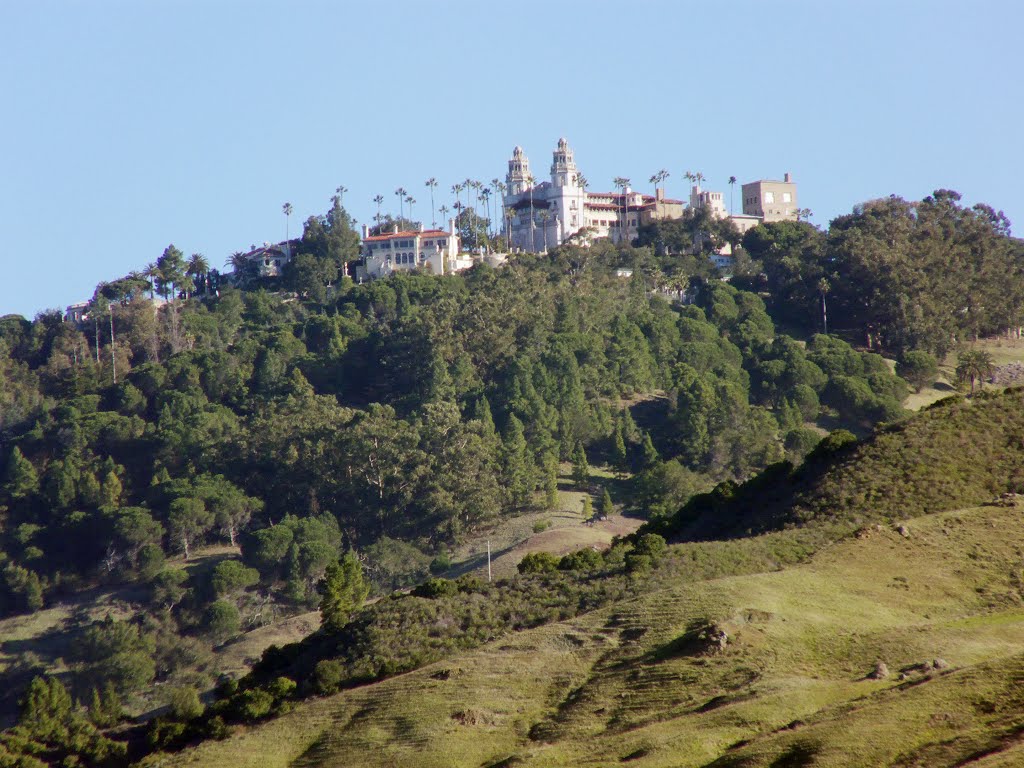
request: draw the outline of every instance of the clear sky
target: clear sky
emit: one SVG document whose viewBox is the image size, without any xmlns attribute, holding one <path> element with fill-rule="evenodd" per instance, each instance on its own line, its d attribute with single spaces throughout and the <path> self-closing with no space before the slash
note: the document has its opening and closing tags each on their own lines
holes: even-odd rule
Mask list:
<svg viewBox="0 0 1024 768">
<path fill-rule="evenodd" d="M 90 297 L 96 284 L 153 262 L 170 242 L 221 267 L 232 252 L 285 237 L 284 201 L 293 203 L 292 234 L 309 215 L 325 213 L 336 187 L 345 185 L 344 205 L 359 222 L 371 221 L 378 192 L 386 210 L 397 213 L 396 186 L 416 197 L 415 218 L 429 218 L 428 177 L 438 178 L 437 205 L 451 204 L 450 186 L 466 178 L 504 178 L 512 147 L 523 145 L 535 175 L 545 179 L 557 138 L 567 136 L 592 190 L 611 189 L 614 176 L 628 176 L 644 192 L 652 173 L 667 168 L 669 196 L 685 197 L 685 170 L 703 172 L 706 187 L 727 192 L 730 174 L 747 181 L 793 173 L 801 203 L 821 226 L 859 202 L 892 193 L 915 200 L 943 186 L 1007 212 L 1017 235 L 1024 233 L 1024 92 L 1024 2 L 971 0 L 643 1 L 564 0 L 347 2 L 188 0 L 0 0 L 0 313 L 33 314 Z"/>
</svg>

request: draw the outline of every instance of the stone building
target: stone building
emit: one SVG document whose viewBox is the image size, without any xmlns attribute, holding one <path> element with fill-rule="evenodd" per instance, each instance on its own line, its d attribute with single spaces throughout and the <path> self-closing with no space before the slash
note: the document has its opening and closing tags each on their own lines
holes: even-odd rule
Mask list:
<svg viewBox="0 0 1024 768">
<path fill-rule="evenodd" d="M 409 271 L 419 268 L 438 275 L 450 273 L 471 266 L 472 259 L 459 259 L 459 238 L 454 219 L 449 219 L 449 230 L 425 229 L 422 223 L 417 231 L 399 231 L 396 225 L 391 233 L 370 235 L 368 227 L 364 225 L 362 236 L 362 263 L 355 266 L 355 277 L 358 282 L 379 278 L 400 271 Z"/>
</svg>

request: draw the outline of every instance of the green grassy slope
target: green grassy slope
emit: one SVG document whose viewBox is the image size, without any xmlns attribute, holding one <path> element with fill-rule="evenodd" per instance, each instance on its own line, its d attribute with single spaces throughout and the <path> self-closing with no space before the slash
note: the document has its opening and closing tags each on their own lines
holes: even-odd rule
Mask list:
<svg viewBox="0 0 1024 768">
<path fill-rule="evenodd" d="M 292 714 L 177 755 L 152 756 L 149 765 L 258 766 L 582 766 L 957 765 L 971 758 L 986 766 L 1011 765 L 1024 754 L 1019 738 L 1024 732 L 1022 562 L 1024 558 L 1024 508 L 983 507 L 924 516 L 910 523 L 907 538 L 889 527 L 866 527 L 861 534 L 822 551 L 807 564 L 777 572 L 727 578 L 696 584 L 669 583 L 645 596 L 579 618 L 520 633 L 405 675 L 299 706 Z M 879 660 L 890 669 L 887 679 L 866 679 Z M 729 638 L 722 649 L 706 637 L 721 632 Z M 939 660 L 938 670 L 921 666 Z"/>
</svg>

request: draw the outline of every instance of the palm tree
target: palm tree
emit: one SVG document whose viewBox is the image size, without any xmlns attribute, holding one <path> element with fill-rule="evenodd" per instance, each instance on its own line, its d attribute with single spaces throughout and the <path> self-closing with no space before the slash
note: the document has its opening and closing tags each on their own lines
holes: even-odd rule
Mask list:
<svg viewBox="0 0 1024 768">
<path fill-rule="evenodd" d="M 670 176 L 669 172 L 665 169 L 661 169 L 655 174 L 650 177 L 649 182 L 652 183 L 656 190 L 659 184 L 663 184 L 665 180 Z"/>
<path fill-rule="evenodd" d="M 450 209 L 446 206 L 442 204 L 439 209 L 440 214 L 441 212 L 443 222 L 447 225 L 447 214 L 449 213 Z"/>
<path fill-rule="evenodd" d="M 827 319 L 826 296 L 830 291 L 831 287 L 827 279 L 823 277 L 819 281 L 817 285 L 818 290 L 821 297 L 823 321 L 823 331 L 824 335 L 828 335 L 827 324 Z"/>
<path fill-rule="evenodd" d="M 350 191 L 342 185 L 339 185 L 336 189 L 336 193 L 338 197 L 339 205 L 343 205 L 343 196 L 345 192 Z"/>
<path fill-rule="evenodd" d="M 972 396 L 975 390 L 975 382 L 992 376 L 995 368 L 994 359 L 990 353 L 980 350 L 968 350 L 958 355 L 958 362 L 955 373 L 958 384 L 970 380 Z"/>
<path fill-rule="evenodd" d="M 613 181 L 614 186 L 620 190 L 620 195 L 622 200 L 623 210 L 622 220 L 620 228 L 620 236 L 619 243 L 623 242 L 626 236 L 627 230 L 627 219 L 628 211 L 625 190 L 630 187 L 631 182 L 629 178 L 625 177 L 616 177 Z"/>
<path fill-rule="evenodd" d="M 730 186 L 730 215 L 733 215 L 733 194 L 735 186 L 737 182 L 737 176 L 730 176 L 728 182 Z"/>
<path fill-rule="evenodd" d="M 535 180 L 533 176 L 529 175 L 526 179 L 526 183 L 528 184 L 529 192 L 530 216 L 530 249 L 531 253 L 535 252 L 535 226 L 534 217 L 533 196 Z"/>
<path fill-rule="evenodd" d="M 159 269 L 156 263 L 154 262 L 146 265 L 145 269 L 141 273 L 149 283 L 149 287 L 151 294 L 151 300 L 155 299 L 155 287 L 156 279 L 160 273 Z"/>
<path fill-rule="evenodd" d="M 549 210 L 545 209 L 538 212 L 538 217 L 541 222 L 543 235 L 544 251 L 546 253 L 548 248 L 547 243 L 547 224 L 551 216 Z"/>
<path fill-rule="evenodd" d="M 283 212 L 286 217 L 286 241 L 290 240 L 289 239 L 289 224 L 290 216 L 293 212 L 293 207 L 290 202 L 286 202 L 282 208 Z"/>
<path fill-rule="evenodd" d="M 203 286 L 203 295 L 207 294 L 207 286 L 206 277 L 209 273 L 210 269 L 207 259 L 200 253 L 193 253 L 188 261 L 186 269 L 186 274 L 200 279 Z"/>
<path fill-rule="evenodd" d="M 463 189 L 463 185 L 461 183 L 457 183 L 451 186 L 451 192 L 455 195 L 456 199 L 456 205 L 452 208 L 459 208 L 460 194 Z"/>
<path fill-rule="evenodd" d="M 795 214 L 798 221 L 800 221 L 811 218 L 813 215 L 813 211 L 808 208 L 802 208 L 796 210 Z"/>
<path fill-rule="evenodd" d="M 436 178 L 432 177 L 425 181 L 425 186 L 430 189 L 431 209 L 432 227 L 437 228 L 434 202 L 434 191 L 438 184 Z"/>
<path fill-rule="evenodd" d="M 411 222 L 413 218 L 413 207 L 416 201 L 412 196 L 406 196 L 406 202 L 409 206 L 410 215 L 408 216 Z"/>
<path fill-rule="evenodd" d="M 490 189 L 486 188 L 481 189 L 480 195 L 483 199 L 485 203 L 487 216 L 488 224 L 489 225 L 491 221 L 490 206 L 490 199 L 491 193 Z"/>
<path fill-rule="evenodd" d="M 399 224 L 401 227 L 401 223 L 403 216 L 404 210 L 403 203 L 407 193 L 405 189 L 399 186 L 393 193 L 399 198 L 400 204 Z"/>
</svg>

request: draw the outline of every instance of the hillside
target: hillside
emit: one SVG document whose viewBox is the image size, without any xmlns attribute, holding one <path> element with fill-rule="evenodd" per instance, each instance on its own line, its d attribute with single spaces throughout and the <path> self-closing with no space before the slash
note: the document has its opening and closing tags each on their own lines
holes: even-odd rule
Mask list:
<svg viewBox="0 0 1024 768">
<path fill-rule="evenodd" d="M 889 527 L 872 528 L 815 556 L 809 563 L 780 572 L 725 578 L 699 584 L 668 584 L 642 597 L 579 618 L 523 632 L 406 675 L 307 704 L 280 719 L 150 765 L 257 766 L 318 765 L 495 766 L 611 765 L 664 766 L 870 765 L 956 765 L 970 756 L 1001 752 L 1021 756 L 1016 739 L 1024 724 L 1018 681 L 1024 672 L 1021 556 L 1024 549 L 1024 508 L 990 506 L 918 517 L 904 536 Z M 888 678 L 866 679 L 880 660 L 889 667 Z M 727 634 L 724 649 L 700 635 Z"/>
</svg>

